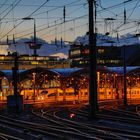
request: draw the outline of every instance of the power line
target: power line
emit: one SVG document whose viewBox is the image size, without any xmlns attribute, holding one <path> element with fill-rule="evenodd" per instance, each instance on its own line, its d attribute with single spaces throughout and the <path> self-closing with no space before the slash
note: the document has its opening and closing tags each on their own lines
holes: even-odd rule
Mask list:
<svg viewBox="0 0 140 140">
<path fill-rule="evenodd" d="M 1 4 L 0 5 L 1 5 L 0 8 L 0 9 L 6 4 L 8 0 L 6 0 Z"/>
<path fill-rule="evenodd" d="M 0 11 L 0 15 L 1 15 L 11 7 L 11 3 L 10 6 L 9 6 L 1 12 Z M 0 6 L 3 7 L 5 5 Z M 16 3 L 16 0 L 15 1 Z M 6 2 L 7 2 L 7 1 L 6 0 Z"/>
<path fill-rule="evenodd" d="M 21 23 L 16 24 L 14 28 L 13 28 L 0 38 L 1 39 L 5 37 L 6 36 L 17 27 L 24 22 L 24 20 L 20 22 Z M 36 9 L 30 14 L 26 17 L 29 17 L 33 15 L 31 14 L 33 14 L 39 10 L 42 6 L 49 2 L 49 0 L 48 0 L 45 2 L 40 6 Z"/>
<path fill-rule="evenodd" d="M 66 6 L 73 4 L 77 2 L 79 2 L 79 0 L 66 4 Z M 16 28 L 18 26 L 22 23 L 17 24 L 19 25 L 15 25 Z M 8 34 L 13 30 L 11 30 L 6 34 Z M 56 21 L 62 20 L 61 19 L 61 18 L 57 20 Z M 34 13 L 33 11 L 32 15 Z M 53 21 L 52 23 L 54 23 Z M 63 24 L 62 22 L 61 24 Z M 78 10 L 78 9 L 77 8 L 77 10 Z M 51 25 L 51 27 L 52 27 L 52 26 Z"/>
<path fill-rule="evenodd" d="M 37 7 L 41 5 L 33 4 L 19 4 L 18 7 Z M 48 7 L 59 8 L 60 7 L 61 8 L 64 6 L 60 5 L 56 6 L 52 5 L 49 5 L 45 6 L 45 5 L 41 7 L 43 7 L 50 8 Z M 74 5 L 70 4 L 72 5 L 68 5 L 65 7 L 72 7 L 81 5 L 83 4 L 72 4 Z M 4 4 L 0 4 L 2 6 L 8 6 L 12 4 L 6 4 L 2 3 Z M 7 1 L 8 0 L 6 0 L 6 1 Z M 79 0 L 78 1 L 79 3 Z M 74 1 L 74 3 L 75 3 L 75 2 Z"/>
<path fill-rule="evenodd" d="M 40 6 L 29 15 L 26 17 L 30 17 L 31 16 L 36 12 L 50 0 L 48 0 Z M 13 31 L 14 28 L 11 29 L 11 30 L 7 32 L 7 33 L 0 38 L 1 39 L 8 35 L 11 31 Z M 76 3 L 74 2 L 79 2 L 79 0 L 77 0 L 77 1 L 69 3 L 70 4 L 66 4 L 66 6 L 69 5 Z M 24 22 L 22 21 L 16 25 L 15 24 L 15 29 L 17 27 L 22 23 Z M 81 1 L 82 0 L 80 0 L 80 1 Z M 53 8 L 53 10 L 54 10 L 54 9 Z"/>
<path fill-rule="evenodd" d="M 127 20 L 131 17 L 133 13 L 140 1 L 138 0 L 137 1 L 137 2 L 129 16 L 128 16 L 126 20 Z"/>
<path fill-rule="evenodd" d="M 48 27 L 45 27 L 39 30 L 36 31 L 39 32 L 46 30 L 44 29 L 46 29 L 50 28 L 61 25 L 65 22 L 63 21 L 59 22 L 61 23 L 57 23 Z M 74 20 L 76 20 L 86 17 L 88 15 L 83 15 L 78 17 L 77 17 L 73 19 L 67 20 L 66 19 L 65 23 L 70 22 Z M 33 34 L 31 33 L 30 33 L 17 37 L 19 38 L 29 35 Z M 53 28 L 53 30 L 54 30 L 54 29 Z"/>
<path fill-rule="evenodd" d="M 17 2 L 15 3 L 17 4 L 13 4 L 13 5 L 7 13 L 2 17 L 1 18 L 0 20 L 2 20 L 15 8 L 18 4 L 19 2 L 20 4 L 21 0 L 19 0 L 16 2 L 17 1 L 15 0 L 15 2 L 13 3 Z"/>
<path fill-rule="evenodd" d="M 61 6 L 56 7 L 46 11 L 35 14 L 32 16 L 37 16 L 41 14 L 45 14 L 44 13 L 53 11 L 63 8 L 64 6 L 67 7 L 71 5 L 80 1 L 82 0 L 77 0 L 75 1 Z M 81 4 L 80 3 L 80 5 L 81 5 Z"/>
<path fill-rule="evenodd" d="M 128 0 L 124 2 L 122 2 L 120 3 L 112 6 L 106 7 L 108 8 L 103 8 L 103 9 L 96 11 L 99 13 L 105 12 L 107 10 L 111 10 L 112 8 L 116 8 L 121 6 L 125 3 L 126 4 L 132 4 L 130 3 L 137 1 L 135 0 Z M 37 11 L 43 7 L 45 7 L 45 5 L 41 4 L 43 5 L 40 5 L 37 9 L 27 16 L 27 17 L 32 16 L 36 16 L 40 14 L 42 14 L 49 11 L 50 13 L 51 9 L 53 11 L 57 9 L 58 8 L 58 9 L 63 7 L 63 5 L 59 7 L 59 5 L 57 8 L 54 6 L 55 8 L 50 9 L 50 11 L 48 10 L 44 12 L 38 13 L 36 13 Z M 57 17 L 55 18 L 60 18 L 52 22 L 48 23 L 51 24 L 48 26 L 50 26 L 49 28 L 52 28 L 63 24 L 65 22 L 61 22 L 59 21 L 61 21 L 62 18 Z M 78 5 L 80 6 L 86 3 L 80 4 L 82 3 L 74 4 L 80 1 L 78 0 L 77 0 L 71 3 L 65 4 L 66 7 L 75 5 L 79 6 Z M 11 30 L 6 33 L 6 34 L 1 37 L 1 39 L 8 35 L 9 33 L 13 31 L 13 29 L 11 29 Z M 75 18 L 73 18 L 69 20 L 66 20 L 66 22 L 70 22 L 74 20 L 78 20 Z M 40 32 L 46 29 L 49 29 L 46 27 L 43 28 L 39 30 L 36 31 L 39 32 Z M 21 22 L 15 25 L 15 29 L 16 28 L 24 21 L 21 21 Z M 39 28 L 47 25 L 45 23 L 44 25 L 38 26 L 37 27 Z M 54 22 L 56 21 L 59 22 L 60 22 L 60 23 L 56 24 L 55 26 Z M 74 10 L 68 14 L 70 14 L 70 15 L 76 11 Z M 15 20 L 13 21 L 16 21 L 21 20 L 19 19 Z M 118 26 L 119 27 L 115 30 L 118 30 L 121 26 L 120 27 Z M 33 33 L 28 33 L 28 35 L 31 34 Z M 138 7 L 138 4 L 135 6 Z M 40 18 L 35 18 L 38 19 L 42 19 Z M 79 8 L 81 7 L 77 8 L 77 9 L 81 9 Z M 10 22 L 12 21 L 7 21 Z M 19 34 L 18 32 L 17 35 Z M 7 23 L 6 21 L 5 23 Z"/>
<path fill-rule="evenodd" d="M 132 14 L 133 14 L 134 10 L 140 6 L 139 4 L 138 6 L 139 1 L 135 0 L 130 0 L 132 1 L 124 1 L 124 5 L 125 4 L 129 2 L 133 2 L 137 1 L 136 6 L 135 4 L 134 8 L 130 8 L 126 10 L 126 12 L 131 11 L 132 9 L 132 11 L 129 17 L 126 19 L 127 23 L 128 25 L 128 21 L 127 21 L 128 19 L 131 20 L 129 19 Z M 110 31 L 110 33 L 116 32 L 114 33 L 118 32 L 118 29 L 122 27 L 124 25 L 124 21 L 122 21 L 122 22 L 118 27 L 117 25 L 116 29 L 112 29 L 114 30 Z M 122 13 L 117 14 L 117 17 L 122 14 L 124 14 L 124 12 L 120 12 Z M 134 20 L 136 21 L 131 21 L 134 22 L 139 22 L 139 18 L 138 21 Z M 117 18 L 116 20 L 118 20 Z M 130 21 L 129 23 L 131 23 Z M 125 15 L 126 17 L 126 14 Z M 116 17 L 116 16 L 115 15 L 115 17 Z M 116 21 L 115 22 L 116 24 Z"/>
<path fill-rule="evenodd" d="M 124 2 L 126 4 L 128 4 L 132 3 L 138 0 L 127 0 L 127 1 L 119 3 L 120 4 L 116 4 L 112 6 L 111 6 L 104 8 L 106 7 L 102 7 L 102 9 L 100 10 L 97 11 L 99 12 L 103 12 L 107 10 L 109 10 L 122 6 L 124 6 Z"/>
</svg>

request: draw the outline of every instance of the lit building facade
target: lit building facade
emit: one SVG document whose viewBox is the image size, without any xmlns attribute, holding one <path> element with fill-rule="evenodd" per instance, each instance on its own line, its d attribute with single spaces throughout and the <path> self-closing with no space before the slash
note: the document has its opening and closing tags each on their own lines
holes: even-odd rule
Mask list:
<svg viewBox="0 0 140 140">
<path fill-rule="evenodd" d="M 24 55 L 20 55 L 18 59 L 18 61 L 19 69 L 24 70 L 30 69 L 36 67 L 54 68 L 66 68 L 70 67 L 69 62 L 69 60 L 64 60 L 66 59 L 61 60 L 56 57 L 52 56 L 32 56 Z M 10 55 L 0 55 L 0 58 L 1 70 L 7 69 L 5 70 L 11 70 L 14 65 L 14 56 Z"/>
<path fill-rule="evenodd" d="M 108 66 L 110 67 L 123 66 L 124 54 L 124 47 L 125 47 L 126 61 L 127 66 L 140 66 L 140 61 L 139 63 L 140 55 L 138 52 L 140 52 L 140 46 L 136 45 L 130 45 L 132 46 L 118 46 L 120 47 L 114 46 L 97 46 L 97 65 L 100 66 Z M 71 63 L 70 66 L 73 67 L 87 67 L 89 64 L 89 47 L 87 44 L 86 46 L 80 45 L 71 45 L 71 47 L 69 53 L 69 58 L 71 59 Z"/>
</svg>

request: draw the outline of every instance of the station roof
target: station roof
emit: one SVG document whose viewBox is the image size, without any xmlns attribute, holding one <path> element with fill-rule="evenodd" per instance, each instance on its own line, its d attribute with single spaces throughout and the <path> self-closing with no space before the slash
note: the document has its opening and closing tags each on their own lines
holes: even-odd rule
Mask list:
<svg viewBox="0 0 140 140">
<path fill-rule="evenodd" d="M 77 72 L 83 69 L 81 68 L 62 68 L 60 69 L 51 69 L 51 71 L 52 71 L 59 74 L 61 76 L 66 77 L 71 75 L 72 73 Z"/>
<path fill-rule="evenodd" d="M 9 80 L 12 79 L 12 70 L 0 70 L 0 74 L 2 73 L 2 75 L 1 74 L 0 76 L 3 76 L 7 77 Z M 27 71 L 25 70 L 18 70 L 19 74 L 20 73 L 24 71 Z"/>
<path fill-rule="evenodd" d="M 124 68 L 125 67 L 108 67 L 105 69 L 107 69 L 112 72 L 120 74 L 123 74 Z M 127 65 L 126 69 L 126 73 L 130 73 L 135 71 L 135 73 L 137 69 L 138 70 L 139 69 L 140 71 L 140 66 L 134 66 L 136 67 L 132 66 L 130 66 L 128 67 Z"/>
<path fill-rule="evenodd" d="M 39 68 L 35 68 L 27 70 L 20 70 L 18 71 L 20 76 L 20 79 L 21 81 L 29 77 L 30 76 L 31 78 L 31 74 L 34 72 L 36 72 L 41 75 L 42 74 L 46 74 L 50 75 L 50 79 L 53 76 L 58 75 L 62 77 L 67 77 L 77 75 L 83 73 L 83 74 L 86 73 L 86 74 L 90 72 L 89 71 L 88 69 L 80 68 L 68 68 L 52 69 L 43 68 L 37 67 Z M 98 71 L 112 73 L 121 74 L 119 75 L 123 74 L 123 67 L 102 67 L 101 69 L 101 67 L 97 69 Z M 130 75 L 135 73 L 136 74 L 140 75 L 140 66 L 136 66 L 138 67 L 127 67 L 126 70 L 127 74 L 129 74 Z M 9 80 L 12 79 L 12 70 L 0 70 L 0 76 L 2 77 L 4 76 L 8 78 Z"/>
</svg>

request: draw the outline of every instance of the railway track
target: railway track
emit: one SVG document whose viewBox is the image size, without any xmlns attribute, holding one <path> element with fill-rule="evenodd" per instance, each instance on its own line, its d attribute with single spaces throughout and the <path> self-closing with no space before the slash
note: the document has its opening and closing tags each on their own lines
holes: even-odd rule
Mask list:
<svg viewBox="0 0 140 140">
<path fill-rule="evenodd" d="M 51 129 L 49 125 L 47 126 L 48 125 L 43 125 L 40 123 L 34 123 L 26 121 L 20 120 L 18 120 L 4 116 L 0 115 L 0 123 L 3 125 L 5 125 L 6 131 L 7 135 L 12 136 L 16 131 L 15 138 L 17 135 L 17 140 L 19 140 L 23 138 L 23 139 L 28 140 L 28 139 L 39 140 L 42 138 L 40 137 L 45 138 L 51 138 L 60 139 L 64 137 L 60 135 L 58 135 L 54 133 L 55 129 Z M 7 133 L 7 127 L 9 128 Z M 3 130 L 2 128 L 1 131 Z M 5 132 L 5 129 L 4 130 Z M 15 131 L 12 131 L 13 130 Z M 11 134 L 8 134 L 9 133 Z M 19 136 L 21 137 L 18 137 Z"/>
<path fill-rule="evenodd" d="M 137 125 L 139 124 L 135 123 L 139 121 L 139 117 L 136 113 L 119 109 L 116 110 L 116 109 L 110 107 L 109 110 L 110 110 L 109 114 L 103 112 L 103 111 L 98 113 L 98 118 L 100 118 L 100 119 L 97 124 L 95 123 L 90 124 L 85 118 L 88 118 L 88 115 L 86 111 L 85 111 L 87 107 L 84 106 L 84 109 L 81 105 L 78 109 L 78 107 L 74 108 L 76 110 L 74 111 L 72 107 L 69 110 L 61 108 L 56 108 L 53 110 L 49 109 L 51 108 L 43 109 L 41 110 L 39 114 L 38 112 L 38 116 L 43 118 L 48 121 L 51 122 L 51 126 L 55 126 L 62 127 L 59 129 L 66 129 L 70 131 L 75 132 L 78 134 L 83 135 L 90 136 L 90 138 L 92 138 L 91 136 L 94 136 L 94 138 L 103 139 L 139 139 L 140 135 L 139 131 L 140 129 L 140 127 L 136 127 L 135 129 L 132 129 L 133 125 Z M 108 107 L 108 102 L 107 104 L 103 102 L 102 103 L 101 107 L 104 111 L 106 108 L 107 105 Z M 73 115 L 77 117 L 77 119 L 70 119 L 69 113 L 70 114 L 75 114 Z M 116 117 L 111 115 L 113 112 L 114 113 L 114 115 L 120 114 Z M 79 123 L 79 120 L 83 120 L 81 121 Z M 116 125 L 114 128 L 113 125 Z M 111 122 L 110 124 L 107 122 Z M 79 109 L 82 108 L 83 110 Z M 118 120 L 122 119 L 121 120 L 121 121 Z M 84 123 L 83 123 L 84 121 L 86 122 Z M 126 124 L 127 122 L 127 126 Z"/>
<path fill-rule="evenodd" d="M 15 130 L 20 130 L 14 136 L 10 138 L 11 135 L 7 133 L 7 134 L 4 135 L 0 134 L 0 139 L 16 140 L 17 139 L 21 140 L 24 139 L 26 134 L 29 136 L 28 133 L 29 131 L 30 132 L 30 136 L 34 137 L 34 140 L 38 138 L 39 140 L 39 134 L 42 138 L 45 138 L 51 140 L 73 139 L 80 140 L 90 139 L 93 140 L 109 140 L 107 139 L 116 140 L 124 140 L 128 139 L 132 140 L 136 140 L 140 138 L 140 127 L 138 124 L 140 121 L 139 117 L 140 118 L 136 112 L 126 111 L 120 109 L 116 109 L 112 108 L 106 109 L 106 105 L 102 102 L 102 111 L 100 111 L 97 115 L 99 119 L 100 120 L 89 121 L 88 119 L 87 106 L 80 106 L 82 105 L 63 107 L 64 106 L 58 107 L 47 107 L 39 109 L 36 109 L 32 110 L 32 114 L 30 114 L 31 118 L 25 119 L 23 119 L 11 117 L 0 115 L 0 124 L 4 125 L 11 128 Z M 28 131 L 27 133 L 23 133 L 26 129 Z M 17 137 L 22 134 L 24 135 L 21 137 Z M 72 117 L 69 115 L 73 114 Z"/>
<path fill-rule="evenodd" d="M 48 122 L 52 123 L 51 124 L 51 127 L 55 127 L 58 126 L 56 127 L 60 130 L 58 131 L 59 130 L 54 131 L 57 132 L 55 133 L 62 132 L 60 133 L 67 136 L 67 138 L 78 139 L 92 139 L 101 140 L 101 138 L 99 138 L 93 135 L 91 135 L 87 133 L 80 131 L 82 130 L 77 129 L 77 127 L 73 127 L 75 126 L 69 123 L 68 125 L 68 122 L 63 122 L 65 121 L 61 119 L 63 118 L 59 118 L 54 115 L 54 113 L 58 111 L 57 109 L 52 111 L 47 111 L 41 110 L 40 113 L 41 114 L 33 112 L 35 116 L 36 114 L 37 116 L 42 118 Z"/>
<path fill-rule="evenodd" d="M 136 112 L 139 117 L 140 115 L 140 105 L 137 105 L 136 108 Z"/>
<path fill-rule="evenodd" d="M 125 116 L 120 117 L 111 115 L 106 115 L 101 113 L 96 116 L 100 119 L 100 120 L 98 124 L 99 125 L 92 124 L 93 127 L 96 128 L 98 128 L 108 130 L 108 131 L 117 133 L 119 135 L 129 139 L 139 139 L 140 135 L 140 131 L 139 133 L 140 128 L 139 124 L 140 122 L 140 118 L 137 116 L 135 116 L 133 115 L 137 113 L 135 113 L 126 111 L 122 112 L 124 111 L 121 110 L 117 113 L 123 112 L 123 116 L 126 112 L 127 112 L 126 116 L 128 117 L 128 113 L 129 115 L 129 119 L 125 117 Z M 87 112 L 80 110 L 71 109 L 70 112 L 74 114 L 80 118 L 81 118 L 82 115 L 82 118 L 87 118 L 88 116 Z M 91 125 L 86 123 L 85 125 L 91 126 Z M 101 123 L 102 125 L 99 124 Z M 103 125 L 104 123 L 104 127 Z M 114 124 L 114 128 L 113 126 Z M 131 118 L 132 117 L 134 118 Z"/>
<path fill-rule="evenodd" d="M 134 131 L 128 131 L 127 133 L 127 130 L 125 131 L 118 129 L 112 129 L 108 127 L 106 127 L 102 124 L 103 125 L 87 124 L 87 122 L 83 123 L 76 121 L 68 119 L 68 117 L 64 118 L 61 116 L 68 116 L 69 112 L 65 114 L 63 113 L 68 111 L 64 109 L 57 109 L 53 111 L 49 111 L 41 110 L 40 116 L 38 113 L 39 118 L 40 117 L 42 117 L 46 120 L 51 122 L 52 124 L 50 125 L 54 125 L 61 126 L 61 129 L 69 129 L 69 131 L 76 132 L 76 134 L 83 135 L 90 138 L 91 139 L 110 139 L 115 140 L 113 139 L 118 139 L 122 140 L 130 138 L 131 139 L 138 139 L 140 137 L 139 133 L 138 133 Z M 60 116 L 58 115 L 61 114 Z M 48 108 L 47 110 L 49 110 Z"/>
<path fill-rule="evenodd" d="M 136 106 L 136 107 L 136 112 L 134 112 L 126 110 L 119 109 L 115 109 L 111 107 L 109 109 L 104 107 L 102 107 L 102 110 L 97 113 L 97 117 L 103 119 L 104 119 L 120 122 L 130 123 L 132 124 L 139 125 L 140 123 L 140 117 L 138 113 L 140 110 L 138 109 L 137 108 L 140 106 Z M 82 116 L 87 117 L 88 117 L 88 112 L 84 110 L 79 109 L 79 110 L 74 111 L 74 110 L 75 109 L 71 110 L 71 112 L 76 113 Z"/>
<path fill-rule="evenodd" d="M 0 134 L 0 139 L 3 140 L 8 140 L 8 138 L 4 137 L 3 134 Z"/>
<path fill-rule="evenodd" d="M 24 139 L 17 137 L 9 135 L 4 133 L 0 133 L 0 140 L 24 140 Z"/>
<path fill-rule="evenodd" d="M 66 127 L 66 125 L 62 124 L 58 126 L 59 122 L 58 120 L 57 124 L 55 121 L 55 125 L 50 124 L 52 125 L 47 124 L 48 122 L 48 120 L 46 124 L 44 123 L 45 124 L 39 123 L 29 122 L 21 120 L 15 120 L 15 119 L 0 115 L 0 123 L 4 124 L 5 125 L 9 126 L 11 127 L 9 128 L 14 127 L 15 131 L 16 129 L 20 129 L 21 131 L 26 129 L 27 130 L 31 132 L 32 132 L 32 134 L 36 133 L 37 134 L 41 134 L 45 136 L 50 136 L 53 140 L 56 139 L 61 139 L 59 140 L 66 139 L 70 139 L 68 138 L 76 139 L 85 140 L 83 139 L 87 139 L 91 140 L 89 139 L 101 140 L 101 138 L 99 138 L 93 135 L 91 135 L 81 132 L 80 131 L 70 127 Z M 17 135 L 21 135 L 20 131 Z M 38 113 L 35 115 L 39 115 Z M 55 112 L 54 109 L 53 112 Z M 41 113 L 42 115 L 42 110 Z M 43 120 L 42 121 L 43 123 Z M 54 124 L 54 121 L 53 122 Z"/>
</svg>

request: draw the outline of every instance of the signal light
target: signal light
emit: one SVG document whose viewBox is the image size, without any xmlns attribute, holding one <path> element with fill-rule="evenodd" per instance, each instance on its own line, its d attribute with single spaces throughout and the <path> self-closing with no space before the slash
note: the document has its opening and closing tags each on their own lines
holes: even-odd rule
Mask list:
<svg viewBox="0 0 140 140">
<path fill-rule="evenodd" d="M 70 114 L 70 118 L 72 118 L 76 116 L 74 115 L 76 114 L 72 113 Z"/>
</svg>

